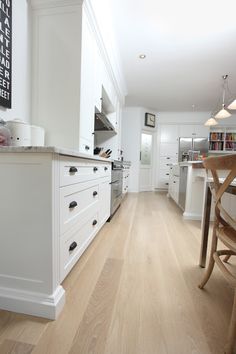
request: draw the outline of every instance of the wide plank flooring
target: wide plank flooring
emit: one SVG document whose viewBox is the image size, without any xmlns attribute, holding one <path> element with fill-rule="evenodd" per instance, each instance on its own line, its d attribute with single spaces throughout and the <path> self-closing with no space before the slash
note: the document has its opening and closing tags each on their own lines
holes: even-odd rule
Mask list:
<svg viewBox="0 0 236 354">
<path fill-rule="evenodd" d="M 231 312 L 233 292 L 219 271 L 216 267 L 212 276 L 204 291 L 199 290 L 197 286 L 204 272 L 198 265 L 200 245 L 200 222 L 183 221 L 181 212 L 172 200 L 168 199 L 164 193 L 142 193 L 128 195 L 121 207 L 110 223 L 105 225 L 64 282 L 63 285 L 66 291 L 66 304 L 57 322 L 34 317 L 16 314 L 0 310 L 0 354 L 68 354 L 222 354 Z M 230 266 L 236 269 L 235 263 Z"/>
</svg>

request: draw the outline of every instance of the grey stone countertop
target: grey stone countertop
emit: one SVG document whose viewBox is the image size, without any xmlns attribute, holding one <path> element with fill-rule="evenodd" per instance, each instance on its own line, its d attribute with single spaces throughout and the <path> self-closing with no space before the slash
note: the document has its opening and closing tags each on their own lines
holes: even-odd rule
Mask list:
<svg viewBox="0 0 236 354">
<path fill-rule="evenodd" d="M 18 146 L 20 147 L 12 146 L 1 146 L 0 149 L 0 153 L 54 153 L 67 156 L 76 157 L 93 160 L 109 162 L 113 162 L 113 160 L 111 159 L 99 157 L 98 155 L 89 155 L 82 153 L 77 150 L 75 150 L 64 148 L 49 146 Z"/>
</svg>

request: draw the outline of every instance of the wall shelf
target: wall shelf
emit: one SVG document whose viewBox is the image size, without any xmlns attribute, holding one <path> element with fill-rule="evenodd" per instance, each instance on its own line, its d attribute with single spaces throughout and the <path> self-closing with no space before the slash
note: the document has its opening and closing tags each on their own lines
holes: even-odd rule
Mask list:
<svg viewBox="0 0 236 354">
<path fill-rule="evenodd" d="M 223 127 L 219 128 L 215 127 L 216 128 L 211 128 L 211 130 L 209 134 L 209 153 L 229 153 L 236 152 L 236 127 L 230 127 L 232 128 L 227 127 Z"/>
</svg>

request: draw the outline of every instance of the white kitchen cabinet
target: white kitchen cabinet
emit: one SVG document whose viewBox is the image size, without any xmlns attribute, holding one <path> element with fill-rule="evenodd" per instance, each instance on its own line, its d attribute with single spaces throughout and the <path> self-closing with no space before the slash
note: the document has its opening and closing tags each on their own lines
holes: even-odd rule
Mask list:
<svg viewBox="0 0 236 354">
<path fill-rule="evenodd" d="M 201 125 L 191 124 L 188 125 L 186 124 L 179 126 L 179 137 L 208 137 L 209 133 L 209 128 L 205 126 L 202 123 Z"/>
<path fill-rule="evenodd" d="M 196 137 L 204 137 L 208 138 L 209 134 L 209 127 L 205 126 L 203 125 L 205 124 L 200 124 L 202 125 L 195 125 L 195 131 L 194 131 L 196 135 Z"/>
<path fill-rule="evenodd" d="M 94 144 L 94 122 L 95 106 L 100 112 L 102 109 L 101 98 L 104 98 L 104 106 L 108 113 L 115 112 L 118 98 L 113 78 L 113 69 L 108 61 L 105 50 L 99 31 L 95 31 L 96 24 L 85 2 L 78 0 L 74 1 L 46 0 L 30 0 L 32 7 L 32 24 L 33 29 L 32 42 L 33 59 L 32 64 L 32 120 L 33 124 L 41 126 L 46 130 L 46 146 L 56 146 L 78 150 L 83 153 L 93 156 Z"/>
<path fill-rule="evenodd" d="M 86 16 L 84 14 L 82 25 L 82 45 L 81 68 L 81 84 L 80 107 L 79 133 L 80 139 L 80 143 L 79 150 L 84 153 L 93 154 L 94 132 L 94 121 L 95 107 L 94 96 L 95 82 L 94 78 L 95 73 L 94 60 L 94 41 L 93 34 Z"/>
<path fill-rule="evenodd" d="M 179 201 L 179 176 L 176 175 L 174 171 L 176 171 L 175 170 L 172 166 L 169 171 L 169 181 L 168 190 L 168 194 L 178 205 Z"/>
<path fill-rule="evenodd" d="M 130 169 L 130 165 L 124 164 L 123 171 L 123 184 L 122 191 L 123 197 L 125 196 L 128 191 L 129 187 L 129 183 Z"/>
<path fill-rule="evenodd" d="M 169 170 L 173 163 L 176 163 L 178 160 L 178 144 L 175 139 L 171 142 L 166 143 L 160 142 L 159 151 L 158 167 L 157 176 L 158 183 L 157 184 L 157 188 L 162 189 L 168 189 L 169 183 Z M 171 131 L 170 136 L 174 137 L 176 133 L 176 125 L 175 127 L 172 131 L 173 125 L 171 125 Z M 164 127 L 164 132 L 168 128 Z"/>
<path fill-rule="evenodd" d="M 110 213 L 111 193 L 111 189 L 110 180 L 104 179 L 100 184 L 99 192 L 100 196 L 99 201 L 100 199 L 99 213 L 99 217 L 100 223 L 104 224 L 108 219 L 110 217 Z"/>
<path fill-rule="evenodd" d="M 0 236 L 1 244 L 5 246 L 0 248 L 0 308 L 2 309 L 55 319 L 63 307 L 65 299 L 65 291 L 60 284 L 108 218 L 110 207 L 110 196 L 111 164 L 106 161 L 68 156 L 64 155 L 64 150 L 44 147 L 39 151 L 32 149 L 22 153 L 17 149 L 13 152 L 0 153 L 1 179 L 4 186 L 1 192 L 1 203 L 0 207 L 1 223 L 1 231 Z"/>
<path fill-rule="evenodd" d="M 178 132 L 178 125 L 170 125 L 161 124 L 160 127 L 160 142 L 163 143 L 176 143 L 178 140 L 179 135 Z"/>
<path fill-rule="evenodd" d="M 32 9 L 32 25 L 33 29 L 32 40 L 32 72 L 33 76 L 32 87 L 32 123 L 44 127 L 46 132 L 46 145 L 51 146 L 59 146 L 74 149 L 79 149 L 80 92 L 81 70 L 81 49 L 82 27 L 82 2 L 73 5 L 69 4 L 64 6 L 58 1 L 51 1 L 47 0 L 43 1 L 31 1 Z"/>
<path fill-rule="evenodd" d="M 164 156 L 171 157 L 178 157 L 178 143 L 174 142 L 176 143 L 161 143 L 160 146 L 160 157 L 166 157 Z"/>
<path fill-rule="evenodd" d="M 94 65 L 94 104 L 97 109 L 101 112 L 102 110 L 102 65 L 103 65 L 101 56 L 100 51 L 95 40 L 94 39 L 93 54 L 93 60 L 96 65 Z"/>
</svg>

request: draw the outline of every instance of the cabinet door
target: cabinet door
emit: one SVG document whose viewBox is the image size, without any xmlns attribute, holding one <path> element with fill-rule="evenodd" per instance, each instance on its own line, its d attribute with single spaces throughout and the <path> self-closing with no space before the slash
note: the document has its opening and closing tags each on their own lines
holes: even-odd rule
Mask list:
<svg viewBox="0 0 236 354">
<path fill-rule="evenodd" d="M 106 113 L 110 113 L 115 111 L 116 100 L 116 96 L 114 87 L 104 62 L 102 62 L 101 74 L 102 78 L 102 85 L 104 102 L 103 102 L 105 110 Z"/>
<path fill-rule="evenodd" d="M 194 124 L 190 125 L 180 125 L 179 129 L 179 133 L 180 137 L 208 137 L 209 132 L 209 128 L 203 125 L 197 125 Z"/>
<path fill-rule="evenodd" d="M 177 143 L 173 144 L 169 143 L 161 143 L 160 148 L 160 156 L 163 157 L 173 157 L 178 158 L 178 145 Z"/>
<path fill-rule="evenodd" d="M 161 125 L 161 137 L 160 139 L 161 143 L 176 143 L 178 140 L 178 126 L 176 125 Z"/>
<path fill-rule="evenodd" d="M 209 135 L 209 127 L 202 125 L 195 125 L 195 136 L 198 137 L 208 137 Z"/>
<path fill-rule="evenodd" d="M 81 91 L 80 114 L 80 150 L 84 153 L 93 154 L 93 142 L 94 120 L 95 107 L 94 106 L 94 93 L 93 86 L 94 72 L 93 53 L 94 49 L 93 44 L 93 36 L 87 20 L 85 16 L 83 20 L 82 35 L 82 51 L 81 74 Z M 84 148 L 87 144 L 90 148 L 85 150 Z M 82 141 L 87 142 L 83 145 Z"/>
<path fill-rule="evenodd" d="M 110 209 L 111 191 L 111 186 L 108 180 L 105 181 L 100 183 L 99 190 L 100 205 L 99 218 L 100 219 L 99 221 L 102 226 L 107 220 L 110 216 Z"/>
<path fill-rule="evenodd" d="M 94 52 L 93 59 L 95 67 L 94 70 L 94 106 L 100 111 L 102 110 L 102 106 L 101 108 L 102 102 L 102 60 L 100 52 L 95 40 L 94 41 L 94 46 L 93 50 Z"/>
</svg>

